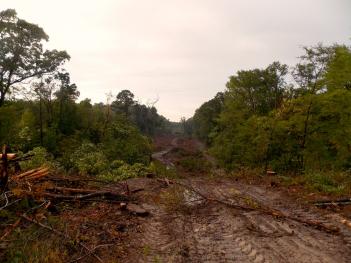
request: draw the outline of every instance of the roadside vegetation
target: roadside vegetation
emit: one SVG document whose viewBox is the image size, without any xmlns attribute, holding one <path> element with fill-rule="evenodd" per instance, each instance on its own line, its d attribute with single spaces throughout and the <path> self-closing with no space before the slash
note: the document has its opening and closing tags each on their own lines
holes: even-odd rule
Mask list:
<svg viewBox="0 0 351 263">
<path fill-rule="evenodd" d="M 208 144 L 211 152 L 217 159 L 220 165 L 230 171 L 237 171 L 246 168 L 255 170 L 259 169 L 263 175 L 268 170 L 272 170 L 283 176 L 286 183 L 294 184 L 299 183 L 314 191 L 342 194 L 350 194 L 351 184 L 350 180 L 351 156 L 351 146 L 350 142 L 351 134 L 351 52 L 350 47 L 343 45 L 326 46 L 319 44 L 311 47 L 304 47 L 299 63 L 294 66 L 289 66 L 278 62 L 274 62 L 263 69 L 241 70 L 229 78 L 224 92 L 220 93 L 197 109 L 192 119 L 186 120 L 188 131 Z"/>
</svg>

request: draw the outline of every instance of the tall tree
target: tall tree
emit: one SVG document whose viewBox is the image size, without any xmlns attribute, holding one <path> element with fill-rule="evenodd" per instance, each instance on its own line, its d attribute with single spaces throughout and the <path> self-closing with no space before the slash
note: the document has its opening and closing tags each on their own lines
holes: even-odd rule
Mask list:
<svg viewBox="0 0 351 263">
<path fill-rule="evenodd" d="M 128 117 L 130 112 L 130 108 L 135 104 L 134 97 L 134 95 L 131 91 L 127 90 L 122 90 L 117 94 L 116 99 L 113 103 L 112 101 L 112 108 L 114 111 L 118 111 L 123 113 Z"/>
<path fill-rule="evenodd" d="M 43 42 L 48 40 L 49 38 L 42 28 L 17 17 L 16 11 L 12 9 L 7 9 L 7 10 L 0 12 L 0 107 L 3 105 L 6 97 L 14 86 L 28 79 L 45 74 L 54 72 L 57 68 L 70 58 L 66 51 L 46 50 L 43 47 Z"/>
<path fill-rule="evenodd" d="M 301 95 L 306 95 L 306 100 L 302 109 L 305 116 L 303 123 L 303 130 L 300 141 L 300 147 L 301 151 L 299 156 L 300 160 L 301 168 L 305 169 L 305 154 L 306 144 L 308 139 L 313 103 L 317 93 L 322 91 L 325 86 L 325 76 L 328 64 L 330 63 L 335 51 L 335 46 L 323 46 L 321 43 L 316 46 L 308 47 L 304 47 L 305 54 L 300 57 L 301 61 L 296 65 L 293 71 L 293 75 L 296 82 L 299 86 L 297 90 Z"/>
<path fill-rule="evenodd" d="M 59 115 L 58 126 L 61 132 L 65 134 L 70 134 L 73 130 L 75 125 L 77 125 L 74 118 L 75 112 L 75 106 L 74 101 L 79 97 L 80 93 L 77 88 L 76 84 L 70 82 L 70 77 L 69 73 L 58 73 L 56 77 L 60 83 L 60 87 L 55 94 L 59 104 Z"/>
</svg>

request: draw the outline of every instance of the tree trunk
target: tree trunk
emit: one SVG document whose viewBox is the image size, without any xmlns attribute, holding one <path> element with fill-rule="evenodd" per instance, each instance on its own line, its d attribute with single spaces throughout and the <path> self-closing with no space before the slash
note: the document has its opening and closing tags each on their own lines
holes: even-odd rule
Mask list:
<svg viewBox="0 0 351 263">
<path fill-rule="evenodd" d="M 1 91 L 0 92 L 0 107 L 2 107 L 4 103 L 5 99 L 5 93 Z"/>
<path fill-rule="evenodd" d="M 302 149 L 301 160 L 301 167 L 304 171 L 305 166 L 304 153 L 308 132 L 309 121 L 311 112 L 312 104 L 312 98 L 311 100 L 308 107 L 306 114 L 306 118 L 304 122 L 304 128 L 302 141 L 301 146 L 300 148 Z"/>
<path fill-rule="evenodd" d="M 39 104 L 39 110 L 40 126 L 40 143 L 42 147 L 43 145 L 43 127 L 42 112 L 42 100 L 40 95 Z"/>
</svg>

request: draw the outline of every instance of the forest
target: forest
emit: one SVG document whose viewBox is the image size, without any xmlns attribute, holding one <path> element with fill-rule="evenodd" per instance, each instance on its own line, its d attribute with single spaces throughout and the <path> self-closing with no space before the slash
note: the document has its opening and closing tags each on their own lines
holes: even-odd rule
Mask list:
<svg viewBox="0 0 351 263">
<path fill-rule="evenodd" d="M 66 51 L 45 50 L 44 43 L 50 39 L 42 28 L 17 17 L 16 11 L 10 9 L 1 12 L 0 111 L 0 143 L 8 145 L 14 152 L 34 152 L 40 158 L 61 170 L 94 175 L 103 174 L 111 175 L 113 169 L 107 163 L 131 165 L 138 164 L 149 165 L 152 148 L 152 138 L 156 135 L 177 131 L 199 139 L 207 144 L 210 152 L 217 160 L 220 166 L 230 170 L 239 169 L 243 167 L 269 169 L 286 174 L 300 174 L 311 172 L 347 172 L 351 165 L 351 123 L 350 119 L 351 91 L 351 47 L 339 44 L 328 46 L 319 43 L 314 46 L 302 48 L 298 65 L 286 65 L 276 61 L 264 68 L 238 71 L 228 79 L 225 90 L 198 108 L 193 117 L 187 120 L 183 117 L 180 123 L 173 123 L 157 113 L 154 103 L 145 106 L 134 99 L 134 94 L 128 90 L 122 90 L 115 96 L 106 93 L 106 102 L 92 104 L 90 98 L 78 101 L 79 87 L 71 81 L 69 72 L 63 66 L 70 58 Z M 77 158 L 84 155 L 85 159 Z"/>
<path fill-rule="evenodd" d="M 76 84 L 71 83 L 70 74 L 65 70 L 64 65 L 70 58 L 66 51 L 50 50 L 44 50 L 44 43 L 49 38 L 42 28 L 18 18 L 15 10 L 5 10 L 0 13 L 1 50 L 0 57 L 0 145 L 6 144 L 13 152 L 35 154 L 37 160 L 26 168 L 45 163 L 55 168 L 67 172 L 74 172 L 92 175 L 102 174 L 106 176 L 123 177 L 122 171 L 128 173 L 132 165 L 146 166 L 150 163 L 151 149 L 151 137 L 170 128 L 170 121 L 158 114 L 154 105 L 144 105 L 134 99 L 134 94 L 128 90 L 121 90 L 114 98 L 112 94 L 107 94 L 105 103 L 91 103 L 91 99 L 85 99 L 78 102 L 79 90 Z M 121 167 L 121 171 L 116 171 Z"/>
</svg>

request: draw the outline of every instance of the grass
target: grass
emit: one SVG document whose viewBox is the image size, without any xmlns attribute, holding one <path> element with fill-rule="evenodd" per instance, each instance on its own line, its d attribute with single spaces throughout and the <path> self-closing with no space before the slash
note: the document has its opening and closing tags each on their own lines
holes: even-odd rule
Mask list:
<svg viewBox="0 0 351 263">
<path fill-rule="evenodd" d="M 7 247 L 6 252 L 4 256 L 4 262 L 15 263 L 27 262 L 32 263 L 41 262 L 45 263 L 56 262 L 66 262 L 65 259 L 67 255 L 66 249 L 61 239 L 52 236 L 52 234 L 46 230 L 38 227 L 34 225 L 30 225 L 27 227 L 22 229 L 18 228 L 11 234 L 11 239 L 15 241 L 10 243 L 9 247 Z"/>
<path fill-rule="evenodd" d="M 279 174 L 275 176 L 271 177 L 271 181 L 279 185 L 286 186 L 298 186 L 302 187 L 308 191 L 308 192 L 326 194 L 336 196 L 342 196 L 351 195 L 351 173 L 344 171 L 314 171 L 306 171 L 304 174 L 296 175 L 286 173 L 284 174 Z M 226 173 L 228 177 L 237 178 L 242 178 L 251 181 L 264 180 L 268 177 L 262 173 L 263 169 L 261 168 L 254 169 L 242 167 L 235 171 Z"/>
<path fill-rule="evenodd" d="M 188 156 L 190 157 L 185 157 L 179 160 L 179 165 L 189 172 L 205 172 L 211 169 L 211 164 L 206 160 L 205 159 L 198 156 Z"/>
<path fill-rule="evenodd" d="M 154 160 L 150 166 L 152 170 L 156 175 L 158 177 L 171 179 L 175 179 L 179 178 L 179 176 L 175 167 L 171 166 L 167 166 L 165 165 L 161 162 L 157 160 Z"/>
<path fill-rule="evenodd" d="M 160 197 L 161 197 L 160 201 L 164 206 L 166 211 L 169 212 L 186 212 L 188 207 L 186 206 L 185 202 L 184 189 L 181 187 L 177 186 L 173 186 L 166 191 L 161 193 Z"/>
<path fill-rule="evenodd" d="M 351 175 L 346 172 L 328 171 L 330 172 L 317 172 L 309 171 L 304 174 L 296 176 L 279 176 L 280 181 L 286 186 L 298 185 L 305 187 L 308 191 L 329 194 L 338 196 L 351 194 Z"/>
</svg>

